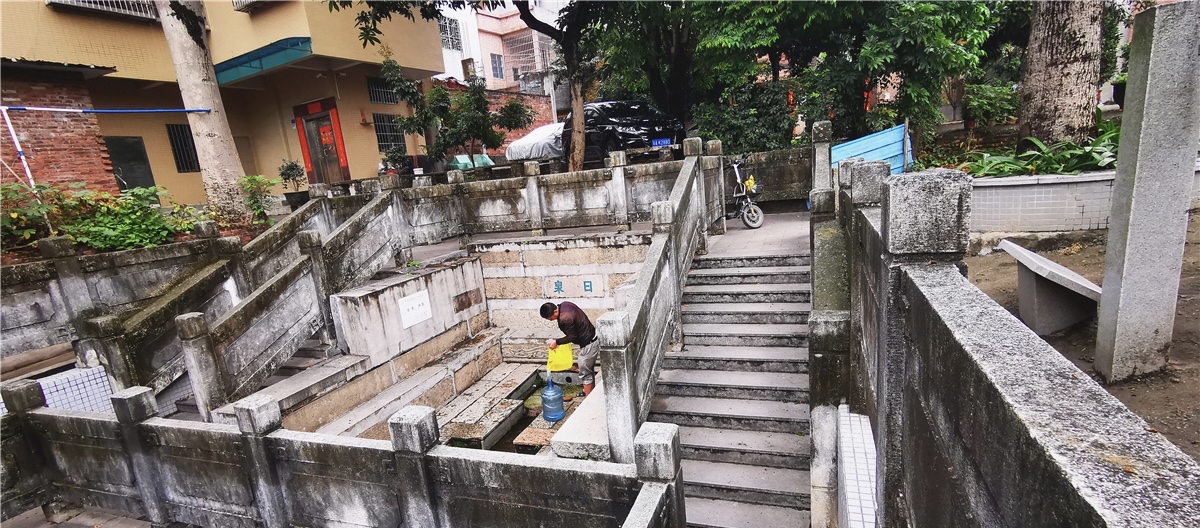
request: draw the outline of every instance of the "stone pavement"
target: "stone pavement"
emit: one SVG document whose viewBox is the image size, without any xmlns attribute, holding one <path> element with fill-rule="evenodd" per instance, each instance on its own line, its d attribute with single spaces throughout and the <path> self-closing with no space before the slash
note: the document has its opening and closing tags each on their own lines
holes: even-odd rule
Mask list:
<svg viewBox="0 0 1200 528">
<path fill-rule="evenodd" d="M 60 524 L 53 524 L 46 521 L 41 508 L 35 508 L 2 523 L 4 528 L 47 528 L 51 527 L 62 528 L 150 528 L 152 523 L 126 517 L 120 512 L 88 507 L 82 514 Z"/>
<path fill-rule="evenodd" d="M 803 251 L 807 253 L 809 246 L 809 212 L 782 212 L 766 214 L 764 224 L 759 229 L 749 229 L 739 220 L 727 220 L 727 234 L 709 237 L 709 256 L 767 255 L 775 253 Z"/>
</svg>

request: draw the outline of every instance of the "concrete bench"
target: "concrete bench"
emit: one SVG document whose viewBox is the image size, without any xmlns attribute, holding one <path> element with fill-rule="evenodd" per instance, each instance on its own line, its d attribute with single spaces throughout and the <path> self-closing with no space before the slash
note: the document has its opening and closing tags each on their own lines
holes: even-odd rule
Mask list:
<svg viewBox="0 0 1200 528">
<path fill-rule="evenodd" d="M 1095 315 L 1102 291 L 1100 287 L 1078 274 L 1044 257 L 1023 248 L 1008 240 L 1002 240 L 998 246 L 1018 261 L 1018 283 L 1019 315 L 1023 322 L 1039 335 L 1048 335 L 1060 331 Z"/>
</svg>

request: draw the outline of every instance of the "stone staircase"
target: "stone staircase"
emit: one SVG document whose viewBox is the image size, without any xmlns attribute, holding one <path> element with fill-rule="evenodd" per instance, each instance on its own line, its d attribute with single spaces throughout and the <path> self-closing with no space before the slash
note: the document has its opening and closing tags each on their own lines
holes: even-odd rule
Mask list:
<svg viewBox="0 0 1200 528">
<path fill-rule="evenodd" d="M 810 459 L 808 387 L 808 316 L 811 309 L 810 263 L 807 254 L 790 253 L 753 257 L 708 256 L 695 259 L 682 295 L 683 349 L 666 353 L 649 420 L 680 424 L 688 526 L 700 527 L 805 527 L 809 525 L 809 465 Z"/>
</svg>

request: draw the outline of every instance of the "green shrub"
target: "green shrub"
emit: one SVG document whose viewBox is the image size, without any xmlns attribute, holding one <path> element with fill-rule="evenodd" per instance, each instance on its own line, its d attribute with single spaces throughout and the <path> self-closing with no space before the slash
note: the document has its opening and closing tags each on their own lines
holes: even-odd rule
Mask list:
<svg viewBox="0 0 1200 528">
<path fill-rule="evenodd" d="M 253 223 L 260 224 L 269 222 L 267 214 L 267 205 L 271 187 L 282 183 L 281 179 L 270 179 L 260 175 L 246 175 L 238 180 L 246 195 L 245 203 L 251 212 Z"/>
<path fill-rule="evenodd" d="M 159 211 L 160 188 L 129 188 L 115 198 L 108 193 L 91 191 L 78 191 L 58 205 L 69 220 L 60 226 L 61 231 L 78 243 L 100 250 L 115 250 L 154 246 L 168 241 L 176 230 Z"/>
<path fill-rule="evenodd" d="M 966 84 L 965 89 L 965 118 L 976 120 L 978 124 L 985 126 L 998 125 L 1017 118 L 1020 108 L 1020 98 L 1018 93 L 1009 86 L 997 84 Z"/>
<path fill-rule="evenodd" d="M 301 184 L 307 182 L 307 173 L 304 167 L 296 160 L 283 160 L 283 163 L 277 168 L 280 180 L 286 185 L 292 188 L 293 192 L 299 191 Z"/>
<path fill-rule="evenodd" d="M 49 235 L 51 230 L 48 221 L 48 217 L 54 209 L 53 202 L 42 196 L 50 193 L 50 186 L 38 183 L 33 190 L 21 183 L 9 182 L 0 184 L 0 209 L 3 213 L 0 217 L 0 234 L 6 245 L 19 244 L 28 244 Z"/>
</svg>

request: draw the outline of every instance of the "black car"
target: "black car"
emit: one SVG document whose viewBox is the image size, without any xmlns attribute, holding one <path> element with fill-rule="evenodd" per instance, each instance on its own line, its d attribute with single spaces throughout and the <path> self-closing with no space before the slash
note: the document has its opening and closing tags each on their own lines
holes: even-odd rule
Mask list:
<svg viewBox="0 0 1200 528">
<path fill-rule="evenodd" d="M 612 151 L 675 145 L 682 144 L 686 134 L 682 124 L 675 118 L 644 102 L 638 101 L 609 101 L 584 104 L 585 126 L 585 160 L 603 159 Z M 562 135 L 564 156 L 569 157 L 571 149 L 571 132 L 573 124 L 573 116 L 568 114 Z"/>
</svg>

